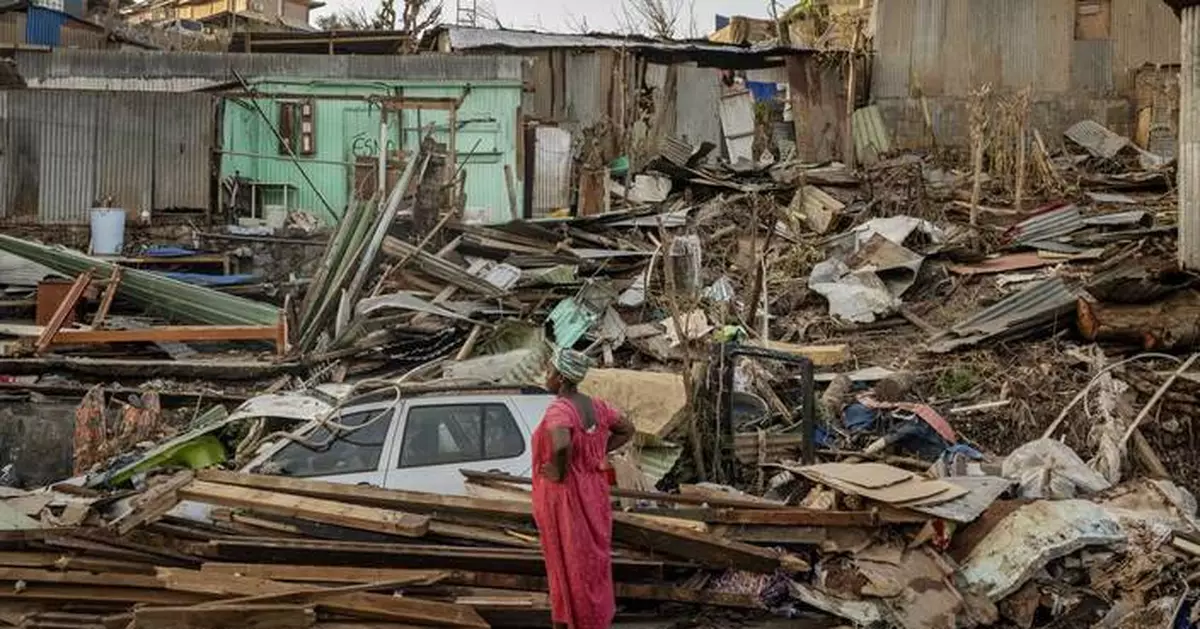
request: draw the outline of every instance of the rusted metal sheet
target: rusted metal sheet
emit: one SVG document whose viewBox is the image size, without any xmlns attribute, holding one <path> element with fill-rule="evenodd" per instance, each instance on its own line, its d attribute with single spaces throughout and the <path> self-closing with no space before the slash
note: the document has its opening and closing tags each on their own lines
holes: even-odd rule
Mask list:
<svg viewBox="0 0 1200 629">
<path fill-rule="evenodd" d="M 736 90 L 723 95 L 720 100 L 720 116 L 727 154 L 731 163 L 735 164 L 741 161 L 754 161 L 753 147 L 755 128 L 755 121 L 753 97 L 748 90 Z"/>
<path fill-rule="evenodd" d="M 591 127 L 603 121 L 607 113 L 607 97 L 611 83 L 611 55 L 603 54 L 608 51 L 589 51 L 565 55 L 566 97 L 566 114 L 568 119 L 583 128 Z"/>
<path fill-rule="evenodd" d="M 543 126 L 536 129 L 535 134 L 532 213 L 534 218 L 542 218 L 548 216 L 553 210 L 570 207 L 572 151 L 571 133 L 563 129 Z"/>
<path fill-rule="evenodd" d="M 1113 56 L 1113 83 L 1117 92 L 1124 93 L 1133 88 L 1137 70 L 1145 64 L 1158 65 L 1172 65 L 1180 62 L 1180 38 L 1176 35 L 1180 28 L 1180 22 L 1170 7 L 1163 2 L 1139 0 L 1112 0 L 1112 18 L 1110 35 L 1114 45 Z"/>
<path fill-rule="evenodd" d="M 876 20 L 877 30 L 875 40 L 876 52 L 874 56 L 873 93 L 878 98 L 905 97 L 909 96 L 910 73 L 912 54 L 912 42 L 914 35 L 914 17 L 918 0 L 893 0 L 878 3 Z"/>
<path fill-rule="evenodd" d="M 1073 90 L 1079 91 L 1101 96 L 1111 93 L 1113 89 L 1113 42 L 1109 40 L 1088 40 L 1086 41 L 1074 41 L 1072 45 L 1071 86 Z"/>
<path fill-rule="evenodd" d="M 1196 77 L 1197 66 L 1200 62 L 1200 6 L 1184 8 L 1181 13 L 1183 54 L 1180 83 L 1179 175 L 1179 231 L 1178 254 L 1181 265 L 1189 269 L 1200 269 L 1200 84 Z"/>
<path fill-rule="evenodd" d="M 797 153 L 800 159 L 807 161 L 825 161 L 840 157 L 844 139 L 849 132 L 845 101 L 845 83 L 843 66 L 822 63 L 817 57 L 791 58 L 786 61 L 796 124 Z"/>
<path fill-rule="evenodd" d="M 914 89 L 925 95 L 938 96 L 944 94 L 945 74 L 944 62 L 946 58 L 943 46 L 946 41 L 946 22 L 949 0 L 919 0 L 913 18 L 913 32 L 910 76 L 913 83 L 910 90 L 910 94 Z"/>
<path fill-rule="evenodd" d="M 154 162 L 155 166 L 155 179 L 153 204 L 156 209 L 180 208 L 185 209 L 209 208 L 212 152 L 214 139 L 215 104 L 212 97 L 206 94 L 174 94 L 160 101 L 155 110 L 154 134 L 155 138 Z"/>
<path fill-rule="evenodd" d="M 972 89 L 987 84 L 997 87 L 1002 86 L 1003 72 L 1007 42 L 1004 38 L 1009 34 L 1006 13 L 1011 3 L 1009 0 L 966 0 L 971 14 L 970 49 L 968 53 L 971 61 L 969 83 Z"/>
<path fill-rule="evenodd" d="M 0 42 L 8 44 L 25 44 L 25 40 L 26 18 L 24 13 L 16 12 L 9 12 L 0 15 Z"/>
<path fill-rule="evenodd" d="M 1035 92 L 1055 92 L 1063 90 L 1070 78 L 1073 36 L 1067 36 L 1068 29 L 1073 29 L 1076 6 L 1075 0 L 1040 0 L 1037 4 L 1036 32 L 1037 64 L 1033 86 Z"/>
<path fill-rule="evenodd" d="M 998 33 L 1000 48 L 1004 55 L 1004 60 L 1001 73 L 1001 84 L 1005 89 L 1018 90 L 1032 85 L 1036 82 L 1039 59 L 1037 19 L 1039 2 L 1031 2 L 1027 0 L 1003 0 L 1008 5 L 1002 19 L 999 23 L 1006 32 Z M 986 28 L 981 23 L 976 28 Z"/>
<path fill-rule="evenodd" d="M 98 94 L 81 92 L 53 93 L 23 91 L 10 94 L 10 104 L 22 109 L 20 118 L 38 126 L 38 134 L 40 162 L 38 173 L 38 216 L 41 223 L 85 223 L 93 200 Z"/>
<path fill-rule="evenodd" d="M 674 102 L 676 106 L 674 135 L 695 146 L 708 142 L 720 147 L 721 139 L 721 130 L 718 109 L 721 88 L 718 71 L 711 68 L 702 68 L 688 64 L 677 66 L 678 75 Z"/>
<path fill-rule="evenodd" d="M 154 182 L 154 150 L 155 93 L 118 92 L 106 94 L 98 101 L 98 119 L 104 123 L 97 128 L 95 198 L 109 199 L 112 206 L 140 212 L 152 209 L 152 193 Z"/>
</svg>

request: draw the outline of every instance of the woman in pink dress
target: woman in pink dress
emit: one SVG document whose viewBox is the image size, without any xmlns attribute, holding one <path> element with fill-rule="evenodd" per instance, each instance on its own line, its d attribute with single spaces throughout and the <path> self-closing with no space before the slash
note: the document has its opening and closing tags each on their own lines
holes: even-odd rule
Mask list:
<svg viewBox="0 0 1200 629">
<path fill-rule="evenodd" d="M 533 436 L 533 512 L 539 531 L 547 572 L 554 629 L 608 629 L 614 616 L 615 606 L 611 566 L 612 511 L 609 490 L 607 454 L 630 440 L 635 432 L 633 426 L 620 412 L 601 400 L 589 398 L 577 390 L 591 365 L 591 358 L 567 348 L 555 352 L 546 386 L 558 396 L 548 409 Z"/>
</svg>

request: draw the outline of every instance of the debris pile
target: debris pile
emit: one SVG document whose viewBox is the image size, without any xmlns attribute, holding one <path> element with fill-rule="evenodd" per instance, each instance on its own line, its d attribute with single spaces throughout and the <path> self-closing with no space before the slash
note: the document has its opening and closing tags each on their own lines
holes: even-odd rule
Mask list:
<svg viewBox="0 0 1200 629">
<path fill-rule="evenodd" d="M 455 180 L 427 142 L 389 193 L 352 207 L 330 236 L 306 288 L 270 305 L 1 235 L 0 248 L 76 279 L 44 325 L 0 328 L 20 341 L 0 373 L 68 372 L 78 380 L 176 378 L 192 389 L 196 420 L 170 440 L 132 415 L 100 431 L 80 409 L 76 463 L 88 487 L 18 494 L 10 565 L 11 599 L 37 606 L 21 621 L 37 627 L 79 612 L 82 624 L 155 626 L 159 607 L 190 620 L 208 609 L 283 616 L 279 623 L 346 627 L 384 621 L 420 626 L 528 626 L 546 622 L 544 586 L 524 477 L 464 470 L 469 497 L 326 483 L 248 465 L 265 443 L 298 438 L 362 389 L 396 391 L 396 403 L 432 391 L 533 396 L 552 347 L 574 347 L 598 359 L 582 390 L 623 408 L 639 430 L 633 446 L 617 455 L 617 593 L 625 613 L 658 613 L 666 602 L 804 617 L 821 611 L 861 626 L 940 627 L 973 626 L 1190 626 L 1195 597 L 1187 585 L 1200 548 L 1193 491 L 1200 487 L 1192 420 L 1200 400 L 1195 359 L 1170 355 L 1200 346 L 1194 276 L 1176 267 L 1172 164 L 1089 121 L 1072 128 L 1056 145 L 1028 128 L 1027 99 L 1005 100 L 1005 124 L 979 126 L 968 169 L 944 154 L 897 154 L 875 146 L 862 169 L 771 160 L 719 165 L 698 149 L 670 138 L 642 169 L 617 181 L 595 168 L 580 194 L 580 216 L 483 226 L 465 223 Z M 231 397 L 266 392 L 230 414 L 205 407 L 202 390 Z M 81 612 L 57 602 L 103 585 L 112 590 Z M 78 302 L 98 282 L 91 326 L 71 322 Z M 150 322 L 107 312 L 117 307 L 161 316 Z M 100 443 L 116 434 L 122 453 Z"/>
</svg>

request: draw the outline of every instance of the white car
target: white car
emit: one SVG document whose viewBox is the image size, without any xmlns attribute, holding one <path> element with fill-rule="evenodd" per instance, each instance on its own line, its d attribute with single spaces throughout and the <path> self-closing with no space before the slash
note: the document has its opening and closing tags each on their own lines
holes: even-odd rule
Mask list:
<svg viewBox="0 0 1200 629">
<path fill-rule="evenodd" d="M 242 468 L 243 472 L 281 475 L 291 477 L 444 494 L 466 494 L 460 470 L 493 471 L 528 477 L 532 469 L 531 435 L 554 396 L 542 391 L 530 392 L 514 389 L 463 390 L 399 396 L 390 388 L 351 399 L 329 421 L 355 430 L 348 432 L 314 422 L 296 432 L 296 439 L 285 438 L 270 446 Z"/>
</svg>

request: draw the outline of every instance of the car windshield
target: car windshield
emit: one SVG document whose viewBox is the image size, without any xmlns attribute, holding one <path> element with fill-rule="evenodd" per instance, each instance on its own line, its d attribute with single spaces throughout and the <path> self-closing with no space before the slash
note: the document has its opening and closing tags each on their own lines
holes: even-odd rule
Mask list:
<svg viewBox="0 0 1200 629">
<path fill-rule="evenodd" d="M 311 477 L 372 472 L 377 470 L 390 425 L 394 409 L 389 407 L 345 414 L 330 421 L 346 429 L 339 429 L 326 425 L 319 426 L 302 437 L 296 438 L 283 447 L 259 467 L 259 473 L 300 477 Z"/>
</svg>

